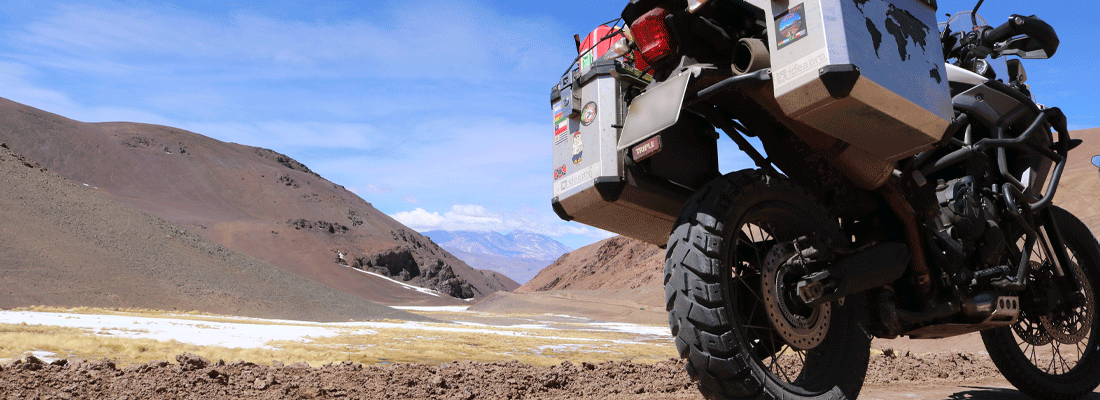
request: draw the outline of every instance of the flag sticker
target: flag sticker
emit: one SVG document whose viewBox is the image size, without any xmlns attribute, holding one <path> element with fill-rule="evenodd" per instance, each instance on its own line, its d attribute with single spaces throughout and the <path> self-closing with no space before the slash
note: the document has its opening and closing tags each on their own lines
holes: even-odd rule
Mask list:
<svg viewBox="0 0 1100 400">
<path fill-rule="evenodd" d="M 565 117 L 563 111 L 563 103 L 560 102 L 554 105 L 554 123 L 555 127 L 554 132 L 554 143 L 557 144 L 563 142 L 568 136 L 568 118 Z"/>
<path fill-rule="evenodd" d="M 554 170 L 554 180 L 556 180 L 566 175 L 567 171 L 567 165 L 564 165 L 564 164 Z"/>
<path fill-rule="evenodd" d="M 555 136 L 554 145 L 558 145 L 563 143 L 569 139 L 570 135 L 566 132 Z"/>
</svg>

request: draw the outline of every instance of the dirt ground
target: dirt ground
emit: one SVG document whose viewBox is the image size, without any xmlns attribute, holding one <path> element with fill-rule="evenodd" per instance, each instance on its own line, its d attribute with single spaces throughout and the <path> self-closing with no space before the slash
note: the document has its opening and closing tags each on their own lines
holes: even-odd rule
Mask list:
<svg viewBox="0 0 1100 400">
<path fill-rule="evenodd" d="M 350 399 L 657 399 L 702 399 L 684 371 L 682 361 L 673 359 L 653 364 L 638 364 L 625 361 L 574 364 L 567 362 L 551 367 L 537 367 L 514 362 L 475 363 L 460 362 L 437 365 L 406 364 L 366 365 L 349 363 L 333 364 L 312 368 L 303 363 L 284 365 L 276 360 L 270 365 L 239 362 L 212 361 L 188 354 L 181 354 L 173 362 L 159 361 L 122 368 L 109 361 L 60 360 L 49 363 L 30 357 L 0 366 L 0 399 L 69 399 L 102 398 L 131 400 L 212 398 L 283 399 L 345 398 Z M 986 356 L 972 353 L 943 353 L 933 355 L 873 354 L 862 399 L 1024 399 L 1028 398 L 1012 389 L 999 375 Z M 1095 393 L 1090 399 L 1100 399 Z"/>
</svg>

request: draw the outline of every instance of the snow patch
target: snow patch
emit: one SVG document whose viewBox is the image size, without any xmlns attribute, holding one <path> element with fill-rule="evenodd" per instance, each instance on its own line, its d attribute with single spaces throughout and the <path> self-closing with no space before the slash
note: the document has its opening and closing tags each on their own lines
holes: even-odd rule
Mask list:
<svg viewBox="0 0 1100 400">
<path fill-rule="evenodd" d="M 50 363 L 59 359 L 59 357 L 57 357 L 57 353 L 51 352 L 49 351 L 38 350 L 34 351 L 30 351 L 29 354 L 45 362 Z"/>
<path fill-rule="evenodd" d="M 82 329 L 94 335 L 165 341 L 173 340 L 194 345 L 233 348 L 250 348 L 273 349 L 272 341 L 309 342 L 318 338 L 335 337 L 341 335 L 374 335 L 385 329 L 400 329 L 422 331 L 422 338 L 430 332 L 461 333 L 510 337 L 537 337 L 541 339 L 588 343 L 640 344 L 639 338 L 613 340 L 545 335 L 545 331 L 565 331 L 542 324 L 493 325 L 465 322 L 449 325 L 432 324 L 417 322 L 385 322 L 377 321 L 322 323 L 240 317 L 218 316 L 216 321 L 200 319 L 180 319 L 178 315 L 152 316 L 102 315 L 27 311 L 0 311 L 0 324 L 28 324 Z M 630 332 L 669 339 L 668 328 L 617 323 L 590 323 L 585 325 L 592 328 L 578 330 Z M 548 345 L 539 349 L 557 351 L 578 351 L 580 344 Z M 51 361 L 57 359 L 56 354 L 43 351 L 30 352 L 42 360 Z M 414 307 L 418 309 L 457 309 L 457 307 Z M 583 345 L 583 351 L 599 352 L 590 345 Z M 398 307 L 408 309 L 413 307 Z"/>
<path fill-rule="evenodd" d="M 392 306 L 392 308 L 408 311 L 435 312 L 463 312 L 467 310 L 470 306 Z"/>
<path fill-rule="evenodd" d="M 436 297 L 442 297 L 440 293 L 434 290 L 416 286 L 412 285 L 392 279 L 383 275 L 371 272 L 361 270 L 351 267 L 347 267 L 359 272 L 375 276 L 381 278 L 399 285 L 407 289 L 414 290 L 418 292 Z"/>
<path fill-rule="evenodd" d="M 657 336 L 671 336 L 669 327 L 622 323 L 591 323 L 590 325 L 608 330 L 620 332 Z"/>
<path fill-rule="evenodd" d="M 544 316 L 571 319 L 585 320 L 589 320 L 589 318 L 570 316 L 571 315 L 545 313 Z"/>
</svg>

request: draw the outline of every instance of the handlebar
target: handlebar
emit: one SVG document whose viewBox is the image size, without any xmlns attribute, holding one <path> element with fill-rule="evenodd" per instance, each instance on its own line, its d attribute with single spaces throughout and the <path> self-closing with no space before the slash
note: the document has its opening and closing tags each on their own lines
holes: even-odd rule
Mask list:
<svg viewBox="0 0 1100 400">
<path fill-rule="evenodd" d="M 1005 23 L 991 29 L 986 29 L 982 34 L 982 43 L 991 49 L 994 44 L 1007 40 L 1017 35 L 1023 34 L 1046 45 L 1050 51 L 1046 52 L 1048 56 L 1053 56 L 1059 45 L 1060 41 L 1053 27 L 1041 19 L 1034 15 L 1030 16 L 1012 15 Z"/>
</svg>

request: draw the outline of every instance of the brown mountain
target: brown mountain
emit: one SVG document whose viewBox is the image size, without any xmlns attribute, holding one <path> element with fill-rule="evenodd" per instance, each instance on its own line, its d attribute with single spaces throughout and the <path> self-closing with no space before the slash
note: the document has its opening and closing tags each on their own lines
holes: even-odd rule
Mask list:
<svg viewBox="0 0 1100 400">
<path fill-rule="evenodd" d="M 1072 151 L 1057 191 L 1054 203 L 1072 212 L 1086 223 L 1092 230 L 1094 234 L 1100 233 L 1100 170 L 1091 163 L 1091 158 L 1100 154 L 1100 128 L 1072 131 L 1070 137 L 1083 140 L 1082 145 Z"/>
<path fill-rule="evenodd" d="M 0 141 L 8 143 L 12 150 L 74 182 L 88 185 L 88 190 L 166 220 L 218 244 L 351 295 L 386 304 L 409 304 L 432 305 L 463 304 L 462 299 L 480 298 L 505 287 L 465 264 L 421 235 L 390 218 L 348 190 L 323 178 L 291 158 L 271 150 L 223 142 L 172 127 L 132 123 L 83 123 L 0 98 Z M 439 293 L 428 293 L 407 285 L 433 289 Z"/>
<path fill-rule="evenodd" d="M 632 289 L 640 287 L 662 287 L 663 280 L 664 251 L 655 246 L 624 237 L 619 236 L 586 246 L 564 255 L 551 265 L 542 270 L 537 276 L 514 292 L 521 293 L 560 290 L 591 290 Z M 1096 233 L 1100 232 L 1100 175 L 1097 167 L 1091 164 L 1092 155 L 1100 155 L 1100 128 L 1071 132 L 1071 137 L 1081 139 L 1085 142 L 1072 152 L 1060 182 L 1055 199 L 1056 204 L 1072 212 L 1080 218 Z"/>
<path fill-rule="evenodd" d="M 496 271 L 479 269 L 490 281 L 494 281 L 504 288 L 504 291 L 513 291 L 521 286 L 519 283 L 503 274 Z"/>
<path fill-rule="evenodd" d="M 0 227 L 0 308 L 37 305 L 142 308 L 189 311 L 194 310 L 221 314 L 301 320 L 337 321 L 391 318 L 421 320 L 418 316 L 370 302 L 360 297 L 344 293 L 226 248 L 142 211 L 96 194 L 87 187 L 67 180 L 10 151 L 6 145 L 0 145 Z"/>
<path fill-rule="evenodd" d="M 565 254 L 552 264 L 541 271 L 532 279 L 515 291 L 520 293 L 556 290 L 592 290 L 615 289 L 633 289 L 641 287 L 659 287 L 663 285 L 664 251 L 656 246 L 626 237 L 617 236 L 581 248 Z"/>
</svg>

